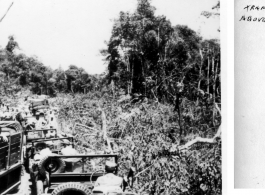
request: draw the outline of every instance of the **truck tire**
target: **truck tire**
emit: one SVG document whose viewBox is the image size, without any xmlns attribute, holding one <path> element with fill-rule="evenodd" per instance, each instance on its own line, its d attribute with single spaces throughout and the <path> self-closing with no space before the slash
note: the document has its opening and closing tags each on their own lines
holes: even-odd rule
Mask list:
<svg viewBox="0 0 265 195">
<path fill-rule="evenodd" d="M 59 185 L 55 188 L 51 195 L 73 195 L 71 194 L 80 195 L 91 195 L 92 193 L 91 189 L 90 189 L 86 186 L 79 183 L 70 182 Z"/>
<path fill-rule="evenodd" d="M 66 164 L 65 163 L 61 158 L 56 158 L 50 159 L 49 156 L 45 156 L 47 157 L 42 158 L 39 163 L 38 166 L 39 172 L 42 176 L 46 176 L 46 172 L 56 173 L 60 173 L 64 172 Z"/>
<path fill-rule="evenodd" d="M 43 194 L 44 190 L 43 189 L 43 181 L 39 180 L 38 179 L 37 183 L 36 187 L 37 185 L 37 190 L 36 188 L 37 192 L 37 195 L 39 195 Z"/>
</svg>

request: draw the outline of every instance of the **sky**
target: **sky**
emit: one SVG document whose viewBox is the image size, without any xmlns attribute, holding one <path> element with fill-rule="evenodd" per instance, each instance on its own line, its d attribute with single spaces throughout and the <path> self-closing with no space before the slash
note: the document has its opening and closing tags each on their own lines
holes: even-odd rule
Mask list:
<svg viewBox="0 0 265 195">
<path fill-rule="evenodd" d="M 7 15 L 0 24 L 0 46 L 4 48 L 7 44 L 9 35 L 14 35 L 21 49 L 16 51 L 16 53 L 24 53 L 29 56 L 37 56 L 40 61 L 45 65 L 55 69 L 61 67 L 66 70 L 69 65 L 73 64 L 83 68 L 90 74 L 99 74 L 105 71 L 107 66 L 99 52 L 102 49 L 107 47 L 104 42 L 109 40 L 113 24 L 113 19 L 117 18 L 120 11 L 128 11 L 133 12 L 136 8 L 137 0 L 42 0 L 0 0 L 0 19 L 13 1 L 14 3 Z M 216 4 L 217 0 L 152 0 L 152 5 L 156 7 L 155 15 L 165 15 L 171 22 L 173 26 L 179 24 L 186 25 L 197 32 L 199 32 L 204 39 L 220 38 L 220 34 L 217 30 L 220 25 L 220 18 L 218 17 L 208 19 L 199 14 L 203 11 L 212 11 L 212 7 Z"/>
</svg>

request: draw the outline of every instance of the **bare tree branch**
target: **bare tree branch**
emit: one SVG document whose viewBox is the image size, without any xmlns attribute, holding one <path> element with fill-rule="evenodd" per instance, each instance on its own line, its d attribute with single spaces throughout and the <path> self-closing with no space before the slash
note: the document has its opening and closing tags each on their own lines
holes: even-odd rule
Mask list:
<svg viewBox="0 0 265 195">
<path fill-rule="evenodd" d="M 12 2 L 8 9 L 1 19 L 0 20 L 1 23 L 2 21 L 5 17 L 8 12 L 12 6 L 13 4 L 13 2 Z"/>
<path fill-rule="evenodd" d="M 159 157 L 157 157 L 150 166 L 149 166 L 140 172 L 136 174 L 134 178 L 136 178 L 140 175 L 145 172 L 149 169 L 154 165 L 158 158 Z"/>
<path fill-rule="evenodd" d="M 96 131 L 98 131 L 98 130 L 85 125 L 79 123 L 75 123 L 74 129 L 76 126 L 79 126 L 89 129 Z"/>
</svg>

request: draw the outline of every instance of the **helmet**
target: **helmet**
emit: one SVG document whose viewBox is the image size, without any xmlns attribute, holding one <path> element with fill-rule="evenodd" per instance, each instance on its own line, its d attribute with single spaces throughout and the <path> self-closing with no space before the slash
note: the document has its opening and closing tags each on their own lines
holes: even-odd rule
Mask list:
<svg viewBox="0 0 265 195">
<path fill-rule="evenodd" d="M 105 165 L 105 168 L 106 172 L 111 172 L 115 171 L 115 170 L 117 166 L 117 164 L 111 161 L 107 161 Z"/>
</svg>

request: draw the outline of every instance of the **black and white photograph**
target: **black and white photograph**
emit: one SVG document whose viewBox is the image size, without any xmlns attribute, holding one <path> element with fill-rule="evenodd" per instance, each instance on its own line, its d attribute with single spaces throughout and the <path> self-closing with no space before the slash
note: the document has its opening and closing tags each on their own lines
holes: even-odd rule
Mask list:
<svg viewBox="0 0 265 195">
<path fill-rule="evenodd" d="M 221 33 L 223 29 L 220 22 L 221 12 L 221 0 L 84 0 L 0 0 L 0 195 L 14 194 L 19 195 L 178 195 L 223 195 L 223 168 L 222 131 L 226 130 L 222 124 L 223 118 L 221 76 L 223 72 L 221 60 Z"/>
</svg>

